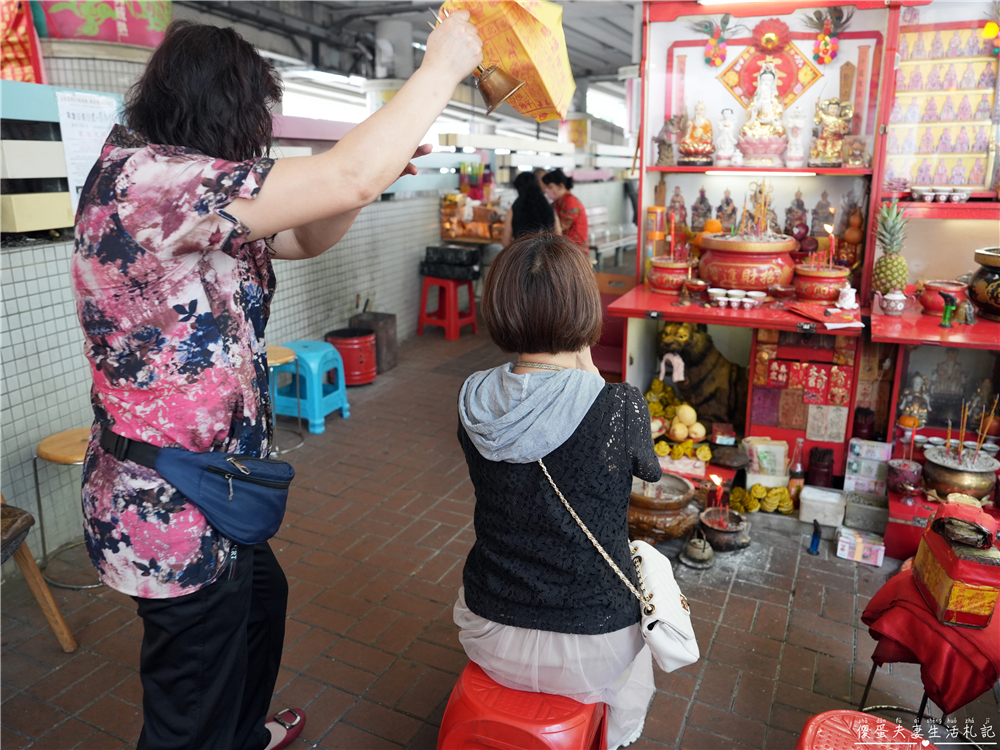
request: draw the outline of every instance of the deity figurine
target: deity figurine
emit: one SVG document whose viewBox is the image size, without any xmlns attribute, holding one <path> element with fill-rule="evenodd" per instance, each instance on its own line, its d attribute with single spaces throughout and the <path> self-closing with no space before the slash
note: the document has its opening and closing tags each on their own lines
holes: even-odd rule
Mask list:
<svg viewBox="0 0 1000 750">
<path fill-rule="evenodd" d="M 933 135 L 933 131 L 929 128 L 924 130 L 919 149 L 919 153 L 935 153 L 935 145 Z"/>
<path fill-rule="evenodd" d="M 991 379 L 985 378 L 979 384 L 971 400 L 969 415 L 969 419 L 971 424 L 979 425 L 981 419 L 989 416 L 989 411 L 993 403 L 994 397 L 993 383 Z"/>
<path fill-rule="evenodd" d="M 788 112 L 788 129 L 789 139 L 785 159 L 786 167 L 800 167 L 805 166 L 805 154 L 801 138 L 801 134 L 806 124 L 806 117 L 799 105 L 795 104 Z"/>
<path fill-rule="evenodd" d="M 722 225 L 724 232 L 730 232 L 736 224 L 738 212 L 738 208 L 732 199 L 730 191 L 727 189 L 724 193 L 724 197 L 721 204 L 716 208 L 716 217 Z"/>
<path fill-rule="evenodd" d="M 920 185 L 927 186 L 931 185 L 932 178 L 931 163 L 925 158 L 918 168 L 916 179 L 914 185 Z"/>
<path fill-rule="evenodd" d="M 948 65 L 948 67 L 943 80 L 943 89 L 947 91 L 955 89 L 958 84 L 958 75 L 954 63 Z"/>
<path fill-rule="evenodd" d="M 675 186 L 673 194 L 670 199 L 667 209 L 667 219 L 673 217 L 678 228 L 687 226 L 687 210 L 680 186 Z"/>
<path fill-rule="evenodd" d="M 931 97 L 928 100 L 920 119 L 921 122 L 938 122 L 940 118 L 935 98 Z M 916 104 L 916 99 L 912 104 Z"/>
<path fill-rule="evenodd" d="M 827 232 L 824 228 L 824 224 L 829 224 L 833 216 L 834 211 L 828 199 L 828 193 L 824 190 L 821 195 L 821 199 L 816 205 L 812 211 L 811 227 L 810 232 L 811 236 L 826 236 Z"/>
<path fill-rule="evenodd" d="M 975 135 L 974 141 L 971 150 L 975 152 L 983 152 L 987 151 L 989 142 L 989 137 L 984 126 L 978 126 Z"/>
<path fill-rule="evenodd" d="M 932 180 L 933 184 L 937 186 L 946 186 L 949 182 L 949 174 L 946 163 L 943 161 L 939 161 Z"/>
<path fill-rule="evenodd" d="M 966 176 L 964 167 L 961 158 L 958 158 L 955 165 L 952 169 L 949 184 L 952 185 L 962 186 L 966 185 Z"/>
<path fill-rule="evenodd" d="M 707 198 L 705 189 L 701 187 L 699 197 L 692 206 L 691 211 L 691 230 L 695 232 L 699 232 L 704 230 L 705 222 L 712 217 L 712 208 Z"/>
<path fill-rule="evenodd" d="M 982 158 L 977 157 L 970 171 L 969 179 L 967 184 L 972 185 L 983 185 L 985 181 L 985 167 Z"/>
<path fill-rule="evenodd" d="M 996 76 L 990 63 L 984 69 L 978 80 L 976 87 L 979 88 L 993 88 L 996 81 Z"/>
<path fill-rule="evenodd" d="M 916 129 L 909 129 L 906 134 L 901 148 L 901 153 L 906 154 L 911 154 L 916 152 Z"/>
<path fill-rule="evenodd" d="M 896 72 L 896 91 L 901 92 L 906 91 L 907 87 L 907 81 L 904 69 L 899 67 Z"/>
<path fill-rule="evenodd" d="M 959 352 L 957 348 L 947 348 L 945 358 L 937 364 L 931 383 L 931 393 L 935 396 L 943 395 L 961 397 L 965 391 L 965 385 L 968 378 L 966 371 L 959 359 Z"/>
<path fill-rule="evenodd" d="M 920 23 L 920 12 L 919 8 L 910 6 L 912 7 L 903 7 L 902 12 L 901 23 L 904 25 L 916 25 Z"/>
<path fill-rule="evenodd" d="M 744 158 L 744 163 L 749 166 L 781 167 L 785 165 L 782 156 L 787 149 L 788 137 L 781 122 L 784 109 L 778 94 L 777 79 L 773 63 L 764 61 L 757 77 L 757 87 L 747 112 L 746 122 L 741 129 L 737 145 Z"/>
<path fill-rule="evenodd" d="M 959 153 L 968 153 L 970 150 L 971 144 L 969 135 L 965 126 L 961 126 L 954 147 L 954 152 Z"/>
<path fill-rule="evenodd" d="M 715 165 L 719 167 L 728 167 L 733 162 L 733 156 L 736 152 L 736 138 L 733 134 L 736 130 L 736 121 L 733 117 L 733 111 L 727 107 L 722 112 L 722 120 L 719 124 L 719 134 L 715 141 Z"/>
<path fill-rule="evenodd" d="M 955 121 L 956 117 L 954 105 L 952 101 L 952 97 L 948 95 L 942 108 L 940 115 L 940 121 L 945 122 Z"/>
<path fill-rule="evenodd" d="M 904 122 L 904 117 L 902 107 L 898 97 L 894 103 L 890 115 L 889 122 L 894 124 Z"/>
<path fill-rule="evenodd" d="M 990 106 L 987 94 L 983 94 L 981 100 L 977 106 L 976 110 L 973 116 L 973 120 L 985 120 L 990 119 Z"/>
<path fill-rule="evenodd" d="M 949 58 L 962 56 L 962 50 L 963 46 L 959 31 L 956 30 L 949 42 L 946 54 Z"/>
<path fill-rule="evenodd" d="M 922 73 L 920 67 L 915 67 L 911 73 L 909 79 L 907 89 L 911 91 L 919 91 L 923 89 L 924 82 Z M 901 73 L 904 69 L 900 68 Z"/>
<path fill-rule="evenodd" d="M 894 155 L 900 153 L 900 146 L 898 138 L 895 131 L 890 131 L 889 134 L 886 149 L 888 154 Z"/>
<path fill-rule="evenodd" d="M 965 89 L 976 88 L 976 78 L 974 69 L 972 64 L 970 61 L 964 71 L 958 88 Z"/>
<path fill-rule="evenodd" d="M 678 159 L 678 163 L 682 166 L 711 166 L 713 162 L 712 154 L 715 150 L 712 137 L 713 133 L 711 123 L 706 116 L 706 107 L 703 101 L 698 101 L 694 110 L 694 117 L 688 121 L 686 130 L 678 146 L 678 151 L 681 155 Z"/>
<path fill-rule="evenodd" d="M 918 372 L 912 378 L 909 386 L 903 390 L 900 396 L 899 407 L 899 414 L 915 417 L 917 429 L 926 426 L 930 407 L 927 379 Z"/>
<path fill-rule="evenodd" d="M 918 99 L 914 98 L 910 102 L 903 117 L 903 122 L 908 123 L 919 123 L 921 118 Z"/>
<path fill-rule="evenodd" d="M 899 42 L 898 52 L 900 56 L 900 60 L 904 62 L 910 60 L 910 50 L 908 41 L 905 36 L 901 36 Z"/>
<path fill-rule="evenodd" d="M 844 156 L 845 163 L 849 166 L 856 167 L 868 167 L 868 156 L 865 140 L 856 137 L 850 140 L 846 148 L 846 152 Z"/>
<path fill-rule="evenodd" d="M 915 42 L 911 56 L 911 60 L 925 60 L 927 57 L 925 42 L 922 34 L 919 34 L 916 42 Z"/>
<path fill-rule="evenodd" d="M 926 83 L 926 88 L 929 90 L 941 90 L 943 86 L 943 82 L 941 76 L 938 66 L 935 64 L 928 75 Z"/>
<path fill-rule="evenodd" d="M 848 102 L 842 102 L 836 98 L 817 102 L 814 121 L 818 127 L 818 134 L 810 151 L 809 165 L 817 167 L 842 167 L 842 150 L 844 135 L 850 131 L 853 114 L 853 106 Z"/>
<path fill-rule="evenodd" d="M 756 217 L 765 215 L 765 205 L 767 205 L 766 214 L 766 222 L 768 231 L 774 235 L 781 235 L 782 231 L 778 223 L 777 216 L 771 204 L 772 194 L 772 186 L 763 182 L 759 183 L 751 182 L 748 186 L 750 190 L 750 201 L 751 205 L 746 208 L 741 226 L 745 223 L 748 227 L 755 225 Z"/>
<path fill-rule="evenodd" d="M 722 119 L 719 125 L 719 134 L 716 139 L 716 166 L 729 166 L 736 150 L 735 123 L 733 110 L 729 108 L 722 109 Z"/>
<path fill-rule="evenodd" d="M 950 129 L 945 128 L 942 133 L 938 142 L 936 151 L 940 154 L 947 154 L 952 152 L 953 148 L 953 144 Z"/>
<path fill-rule="evenodd" d="M 957 115 L 957 119 L 961 121 L 967 121 L 972 119 L 973 112 L 972 109 L 971 102 L 968 95 L 964 95 L 959 105 Z"/>
<path fill-rule="evenodd" d="M 978 56 L 980 48 L 978 39 L 976 33 L 971 33 L 965 45 L 964 52 L 964 57 L 971 57 Z"/>
<path fill-rule="evenodd" d="M 930 47 L 930 59 L 940 59 L 944 57 L 944 43 L 940 31 L 936 31 Z"/>
<path fill-rule="evenodd" d="M 797 189 L 794 199 L 789 207 L 785 211 L 786 218 L 785 223 L 785 234 L 791 235 L 794 228 L 799 224 L 808 224 L 808 212 L 803 200 L 801 191 Z"/>
</svg>

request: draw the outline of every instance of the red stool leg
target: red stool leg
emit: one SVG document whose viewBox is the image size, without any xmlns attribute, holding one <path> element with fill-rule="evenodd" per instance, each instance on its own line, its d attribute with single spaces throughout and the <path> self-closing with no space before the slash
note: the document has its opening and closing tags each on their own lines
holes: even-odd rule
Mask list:
<svg viewBox="0 0 1000 750">
<path fill-rule="evenodd" d="M 447 317 L 446 322 L 446 340 L 458 340 L 460 337 L 460 326 L 459 319 L 460 315 L 458 301 L 458 284 L 452 280 L 448 285 L 447 291 L 448 301 L 446 312 Z"/>
</svg>

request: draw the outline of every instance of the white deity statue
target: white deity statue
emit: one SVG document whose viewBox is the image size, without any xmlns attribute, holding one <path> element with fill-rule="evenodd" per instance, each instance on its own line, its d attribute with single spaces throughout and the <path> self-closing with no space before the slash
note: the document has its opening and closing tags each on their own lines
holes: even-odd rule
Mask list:
<svg viewBox="0 0 1000 750">
<path fill-rule="evenodd" d="M 737 140 L 734 134 L 736 126 L 733 110 L 728 108 L 722 110 L 722 119 L 719 125 L 719 134 L 716 140 L 716 166 L 730 166 L 734 155 L 736 151 Z"/>
<path fill-rule="evenodd" d="M 788 146 L 785 156 L 785 162 L 788 167 L 801 167 L 805 165 L 806 154 L 800 136 L 806 124 L 806 117 L 800 106 L 796 104 L 789 111 L 787 116 L 789 137 Z"/>
<path fill-rule="evenodd" d="M 737 146 L 742 153 L 746 164 L 753 166 L 767 166 L 780 167 L 784 166 L 783 156 L 787 148 L 788 137 L 781 121 L 785 110 L 779 96 L 777 78 L 773 61 L 765 61 L 757 77 L 757 88 L 747 110 L 746 121 L 740 130 Z"/>
</svg>

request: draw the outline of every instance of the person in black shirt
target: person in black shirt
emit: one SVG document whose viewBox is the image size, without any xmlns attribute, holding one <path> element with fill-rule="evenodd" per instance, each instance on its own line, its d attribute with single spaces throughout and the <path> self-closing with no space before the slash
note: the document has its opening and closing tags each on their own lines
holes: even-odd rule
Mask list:
<svg viewBox="0 0 1000 750">
<path fill-rule="evenodd" d="M 505 248 L 513 239 L 542 232 L 561 234 L 561 230 L 557 221 L 554 210 L 546 198 L 534 173 L 530 172 L 522 172 L 515 178 L 514 185 L 519 195 L 506 215 L 501 241 Z"/>
<path fill-rule="evenodd" d="M 605 702 L 609 708 L 608 747 L 612 750 L 638 739 L 654 689 L 651 655 L 640 633 L 638 603 L 562 505 L 537 462 L 541 458 L 561 492 L 622 571 L 636 577 L 629 554 L 627 514 L 633 476 L 655 482 L 663 475 L 653 448 L 649 412 L 643 396 L 632 384 L 606 384 L 591 361 L 590 348 L 600 337 L 602 318 L 599 290 L 588 262 L 573 242 L 551 234 L 536 234 L 514 240 L 489 267 L 480 308 L 492 339 L 504 352 L 517 353 L 517 362 L 470 375 L 460 391 L 458 432 L 476 494 L 475 523 L 476 541 L 467 558 L 454 614 L 464 649 L 494 680 L 510 688 L 563 695 L 585 703 Z"/>
</svg>

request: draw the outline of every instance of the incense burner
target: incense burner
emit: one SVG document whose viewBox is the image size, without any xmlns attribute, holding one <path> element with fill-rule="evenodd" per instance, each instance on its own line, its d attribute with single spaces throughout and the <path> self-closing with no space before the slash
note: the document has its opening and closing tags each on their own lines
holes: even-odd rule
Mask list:
<svg viewBox="0 0 1000 750">
<path fill-rule="evenodd" d="M 683 536 L 698 522 L 698 508 L 691 500 L 695 492 L 694 484 L 679 475 L 664 473 L 662 479 L 655 483 L 646 483 L 634 478 L 628 511 L 629 537 L 653 544 Z"/>
<path fill-rule="evenodd" d="M 935 492 L 938 498 L 945 498 L 948 494 L 957 493 L 969 495 L 979 499 L 987 498 L 996 484 L 996 472 L 1000 467 L 1000 462 L 982 451 L 973 465 L 971 458 L 974 451 L 964 450 L 962 464 L 955 458 L 946 454 L 944 447 L 925 448 L 924 454 L 926 460 L 923 470 L 923 484 L 927 493 Z"/>
<path fill-rule="evenodd" d="M 834 305 L 838 301 L 839 295 L 850 273 L 850 269 L 846 267 L 825 265 L 813 266 L 802 264 L 795 266 L 795 277 L 794 284 L 798 301 L 830 305 Z"/>
<path fill-rule="evenodd" d="M 689 274 L 692 270 L 692 262 L 687 260 L 679 261 L 673 261 L 663 257 L 651 258 L 651 265 L 647 275 L 647 281 L 654 292 L 665 294 L 678 294 Z"/>
<path fill-rule="evenodd" d="M 794 276 L 794 265 L 789 254 L 796 246 L 796 240 L 787 236 L 759 239 L 743 236 L 731 236 L 723 234 L 705 234 L 702 239 L 703 252 L 699 266 L 699 276 L 713 287 L 734 288 L 750 291 L 766 291 L 770 284 L 789 284 Z"/>
</svg>

